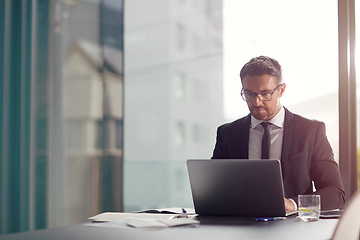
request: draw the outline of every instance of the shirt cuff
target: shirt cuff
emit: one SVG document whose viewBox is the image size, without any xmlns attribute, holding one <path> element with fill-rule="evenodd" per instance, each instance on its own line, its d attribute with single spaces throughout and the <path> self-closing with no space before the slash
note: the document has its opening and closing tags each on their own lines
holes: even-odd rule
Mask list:
<svg viewBox="0 0 360 240">
<path fill-rule="evenodd" d="M 297 205 L 295 201 L 293 199 L 289 198 L 289 200 L 291 200 L 295 208 L 295 212 L 296 211 L 298 210 Z"/>
</svg>

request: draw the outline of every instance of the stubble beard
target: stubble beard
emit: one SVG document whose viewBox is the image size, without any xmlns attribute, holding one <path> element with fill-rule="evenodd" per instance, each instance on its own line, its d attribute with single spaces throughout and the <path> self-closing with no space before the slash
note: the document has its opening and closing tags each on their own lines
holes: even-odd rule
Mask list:
<svg viewBox="0 0 360 240">
<path fill-rule="evenodd" d="M 253 114 L 257 112 L 256 110 L 254 111 L 253 109 L 258 109 L 256 108 L 260 109 L 257 107 L 254 107 L 254 106 L 250 109 L 249 109 L 252 116 L 259 120 L 263 121 L 267 121 L 274 117 L 280 110 L 281 106 L 279 103 L 276 108 L 270 113 L 268 113 L 268 108 L 264 107 L 260 107 L 261 110 L 262 108 L 267 114 L 263 117 L 259 116 L 259 114 Z"/>
</svg>

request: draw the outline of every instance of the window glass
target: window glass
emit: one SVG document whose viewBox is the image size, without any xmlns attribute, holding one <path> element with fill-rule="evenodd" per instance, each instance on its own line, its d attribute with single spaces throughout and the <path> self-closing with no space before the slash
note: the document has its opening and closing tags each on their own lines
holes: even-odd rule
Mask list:
<svg viewBox="0 0 360 240">
<path fill-rule="evenodd" d="M 141 0 L 126 1 L 125 8 L 125 112 L 124 128 L 125 130 L 124 147 L 125 165 L 124 169 L 125 179 L 124 205 L 126 211 L 165 206 L 192 206 L 189 187 L 185 160 L 189 158 L 210 158 L 215 141 L 215 128 L 224 121 L 223 114 L 222 73 L 222 0 L 184 1 L 173 1 L 161 0 L 156 2 Z"/>
<path fill-rule="evenodd" d="M 113 0 L 74 0 L 70 1 L 60 0 L 40 1 L 36 1 L 36 28 L 35 41 L 37 45 L 35 59 L 37 67 L 34 79 L 35 95 L 35 114 L 36 128 L 34 132 L 37 143 L 35 151 L 35 195 L 36 209 L 35 213 L 43 212 L 39 219 L 36 214 L 35 228 L 59 226 L 85 222 L 91 216 L 104 211 L 120 211 L 122 203 L 121 194 L 123 134 L 123 78 L 122 74 L 123 58 L 123 1 Z"/>
<path fill-rule="evenodd" d="M 125 3 L 125 63 L 125 99 L 124 172 L 125 176 L 124 205 L 126 211 L 173 206 L 192 207 L 192 200 L 188 183 L 186 160 L 192 158 L 210 158 L 215 143 L 216 129 L 220 124 L 231 121 L 248 114 L 246 103 L 240 97 L 241 86 L 239 72 L 242 66 L 254 56 L 267 55 L 276 59 L 281 63 L 284 71 L 284 82 L 288 85 L 282 103 L 290 110 L 306 117 L 320 120 L 326 123 L 328 137 L 338 160 L 338 66 L 337 1 L 319 0 L 292 1 L 284 0 L 269 1 L 265 0 L 243 1 L 221 0 L 174 1 L 159 0 L 156 5 L 152 1 L 132 0 Z"/>
<path fill-rule="evenodd" d="M 358 17 L 356 17 L 360 12 L 360 2 L 359 0 L 355 0 L 355 35 L 356 39 L 355 46 L 355 64 L 356 80 L 357 86 L 359 85 L 360 79 L 360 52 L 359 48 L 360 44 L 360 21 Z M 357 93 L 356 91 L 357 99 L 358 99 L 356 105 L 357 103 L 357 161 L 358 175 L 357 173 L 358 179 L 357 186 L 360 187 L 360 100 L 359 102 L 360 96 L 359 88 L 358 86 L 357 88 Z"/>
<path fill-rule="evenodd" d="M 287 85 L 285 93 L 281 101 L 289 110 L 308 118 L 315 119 L 325 122 L 328 139 L 334 151 L 336 160 L 338 160 L 339 153 L 338 144 L 339 139 L 338 116 L 338 42 L 337 19 L 337 1 L 316 0 L 294 1 L 279 0 L 269 1 L 264 0 L 246 1 L 238 1 L 224 0 L 224 103 L 226 119 L 234 119 L 248 113 L 247 105 L 240 97 L 241 83 L 239 79 L 239 73 L 242 66 L 254 56 L 266 55 L 277 59 L 282 66 L 283 72 L 283 80 Z"/>
</svg>

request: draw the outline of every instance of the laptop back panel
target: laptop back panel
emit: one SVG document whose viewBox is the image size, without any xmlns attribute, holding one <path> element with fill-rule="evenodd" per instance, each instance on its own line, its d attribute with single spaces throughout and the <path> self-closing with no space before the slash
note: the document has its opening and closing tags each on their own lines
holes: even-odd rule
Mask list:
<svg viewBox="0 0 360 240">
<path fill-rule="evenodd" d="M 204 216 L 230 216 L 253 217 L 285 216 L 286 214 L 284 203 L 284 197 L 282 179 L 280 164 L 279 160 L 258 160 L 221 159 L 217 160 L 188 160 L 187 165 L 195 210 L 197 214 Z"/>
</svg>

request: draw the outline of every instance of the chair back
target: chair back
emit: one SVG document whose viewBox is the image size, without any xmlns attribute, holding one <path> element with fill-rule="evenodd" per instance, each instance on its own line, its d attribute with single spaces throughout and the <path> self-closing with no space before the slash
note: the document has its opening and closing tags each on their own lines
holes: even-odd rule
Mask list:
<svg viewBox="0 0 360 240">
<path fill-rule="evenodd" d="M 346 204 L 344 210 L 344 211 L 339 221 L 332 237 L 332 240 L 359 240 L 360 238 L 360 190 L 358 190 L 350 199 Z"/>
</svg>

